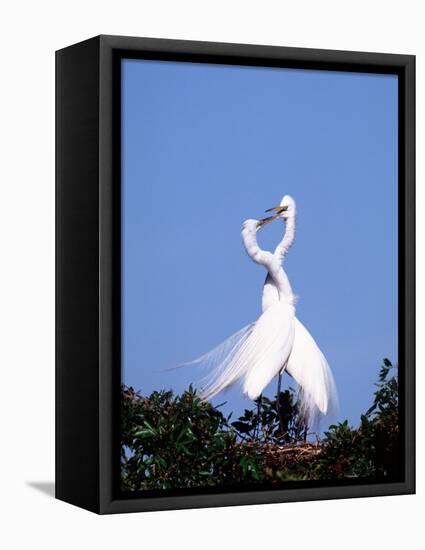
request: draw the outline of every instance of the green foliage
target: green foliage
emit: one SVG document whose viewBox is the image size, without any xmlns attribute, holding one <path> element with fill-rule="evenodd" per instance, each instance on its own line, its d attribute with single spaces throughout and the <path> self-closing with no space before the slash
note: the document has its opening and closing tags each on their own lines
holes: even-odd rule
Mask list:
<svg viewBox="0 0 425 550">
<path fill-rule="evenodd" d="M 242 439 L 246 439 L 264 444 L 274 444 L 281 445 L 287 443 L 294 443 L 304 438 L 306 434 L 306 428 L 298 414 L 298 409 L 294 391 L 292 388 L 280 393 L 278 403 L 277 396 L 273 401 L 263 396 L 255 400 L 256 410 L 245 410 L 243 415 L 236 421 L 232 423 L 232 427 L 237 430 Z"/>
<path fill-rule="evenodd" d="M 191 387 L 180 396 L 174 397 L 171 391 L 154 392 L 148 397 L 143 397 L 135 393 L 132 388 L 124 388 L 122 395 L 122 444 L 121 461 L 123 490 L 158 489 L 181 488 L 216 485 L 218 481 L 224 484 L 255 481 L 259 479 L 259 472 L 261 455 L 259 446 L 252 442 L 246 443 L 239 441 L 236 431 L 230 429 L 228 421 L 220 411 L 209 404 L 201 401 Z"/>
<path fill-rule="evenodd" d="M 361 416 L 360 426 L 356 429 L 349 427 L 347 421 L 331 426 L 325 434 L 326 438 L 322 443 L 318 471 L 319 478 L 369 477 L 378 478 L 384 477 L 396 478 L 399 472 L 400 463 L 398 379 L 396 372 L 396 367 L 386 358 L 379 374 L 379 380 L 372 405 L 365 414 Z"/>
<path fill-rule="evenodd" d="M 145 397 L 126 387 L 122 389 L 121 444 L 121 485 L 123 491 L 185 488 L 314 479 L 330 479 L 356 477 L 395 477 L 399 469 L 398 383 L 395 368 L 386 358 L 380 372 L 372 406 L 361 418 L 360 426 L 355 429 L 349 426 L 347 421 L 330 426 L 323 439 L 314 443 L 306 440 L 307 429 L 300 418 L 294 389 L 286 390 L 273 400 L 263 397 L 257 400 L 253 410 L 245 410 L 241 417 L 233 422 L 218 409 L 200 400 L 192 386 L 180 396 L 174 396 L 171 391 L 159 391 Z"/>
</svg>

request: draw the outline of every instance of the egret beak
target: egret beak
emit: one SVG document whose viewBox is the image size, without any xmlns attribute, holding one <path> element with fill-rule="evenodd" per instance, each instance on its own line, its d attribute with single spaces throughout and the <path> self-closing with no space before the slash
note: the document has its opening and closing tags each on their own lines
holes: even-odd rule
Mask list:
<svg viewBox="0 0 425 550">
<path fill-rule="evenodd" d="M 265 212 L 278 211 L 278 215 L 287 210 L 288 208 L 288 206 L 278 206 L 270 208 L 266 210 L 265 211 Z"/>
<path fill-rule="evenodd" d="M 278 213 L 260 220 L 258 223 L 258 227 L 260 228 L 269 223 L 280 216 L 281 212 L 278 212 Z"/>
<path fill-rule="evenodd" d="M 282 213 L 288 209 L 288 206 L 278 206 L 267 209 L 265 212 L 277 211 L 277 213 L 273 215 L 260 220 L 258 225 L 259 227 L 260 228 L 267 224 L 271 222 L 275 219 L 279 217 Z"/>
</svg>

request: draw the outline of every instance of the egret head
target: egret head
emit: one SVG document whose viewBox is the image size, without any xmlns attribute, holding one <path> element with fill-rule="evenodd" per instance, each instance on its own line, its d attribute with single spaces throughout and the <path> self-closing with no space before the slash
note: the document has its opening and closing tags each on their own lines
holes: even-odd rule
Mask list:
<svg viewBox="0 0 425 550">
<path fill-rule="evenodd" d="M 281 210 L 282 209 L 281 213 L 278 216 L 284 219 L 287 219 L 291 217 L 294 217 L 296 213 L 296 204 L 294 199 L 289 195 L 285 195 L 282 199 L 280 205 Z M 276 209 L 279 209 L 279 207 L 276 207 Z"/>
<path fill-rule="evenodd" d="M 294 218 L 296 213 L 296 206 L 295 201 L 290 195 L 285 195 L 282 199 L 279 206 L 273 207 L 266 210 L 266 212 L 270 212 L 275 211 L 276 213 L 268 217 L 263 219 L 259 222 L 261 227 L 277 218 L 281 218 L 287 220 L 290 218 Z"/>
</svg>

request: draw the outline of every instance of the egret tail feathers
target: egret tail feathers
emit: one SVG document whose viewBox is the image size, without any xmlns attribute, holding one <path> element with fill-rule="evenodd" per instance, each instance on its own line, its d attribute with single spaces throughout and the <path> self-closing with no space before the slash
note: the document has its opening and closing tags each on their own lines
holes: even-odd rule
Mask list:
<svg viewBox="0 0 425 550">
<path fill-rule="evenodd" d="M 238 381 L 243 381 L 243 390 L 245 395 L 252 399 L 257 398 L 286 362 L 291 349 L 295 331 L 293 326 L 294 308 L 285 302 L 278 302 L 261 315 L 259 319 L 245 332 L 231 352 L 212 373 L 201 393 L 201 397 L 206 400 L 210 399 Z"/>
<path fill-rule="evenodd" d="M 243 373 L 238 372 L 233 363 L 235 356 L 243 346 L 253 330 L 255 323 L 251 323 L 238 331 L 224 341 L 208 352 L 193 360 L 177 366 L 176 368 L 192 366 L 202 367 L 210 373 L 197 384 L 201 389 L 200 395 L 203 400 L 209 400 L 221 391 L 235 383 Z"/>
<path fill-rule="evenodd" d="M 300 413 L 310 427 L 314 426 L 322 416 L 333 415 L 337 408 L 337 394 L 332 372 L 326 359 L 313 338 L 309 332 L 299 320 L 295 317 L 295 333 L 293 346 L 286 367 L 287 372 L 294 378 L 299 386 L 299 399 Z"/>
</svg>

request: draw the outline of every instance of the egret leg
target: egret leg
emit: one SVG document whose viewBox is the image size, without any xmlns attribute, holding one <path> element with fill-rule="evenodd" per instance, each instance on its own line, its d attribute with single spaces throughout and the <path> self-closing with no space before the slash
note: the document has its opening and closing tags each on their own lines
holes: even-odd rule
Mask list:
<svg viewBox="0 0 425 550">
<path fill-rule="evenodd" d="M 281 435 L 283 435 L 283 413 L 281 407 L 280 398 L 282 381 L 284 369 L 282 368 L 278 375 L 277 393 L 276 402 L 276 407 L 278 414 L 279 418 L 280 430 Z"/>
<path fill-rule="evenodd" d="M 257 441 L 259 434 L 260 414 L 261 408 L 262 398 L 262 394 L 260 394 L 257 404 L 257 423 L 255 433 L 255 438 Z"/>
</svg>

